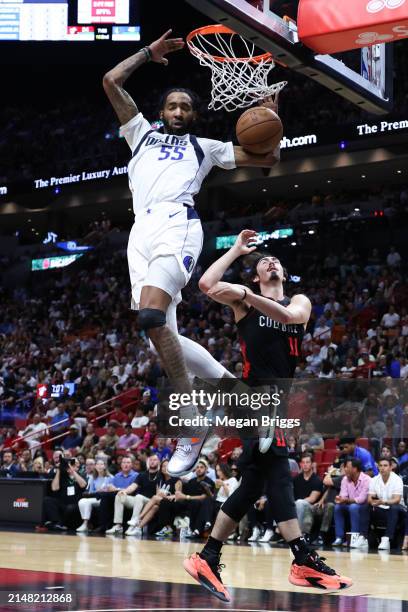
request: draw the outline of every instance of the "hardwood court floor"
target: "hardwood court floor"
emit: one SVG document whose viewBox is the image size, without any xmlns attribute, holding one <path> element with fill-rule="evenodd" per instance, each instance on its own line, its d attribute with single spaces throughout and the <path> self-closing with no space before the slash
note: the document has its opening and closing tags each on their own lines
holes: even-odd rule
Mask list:
<svg viewBox="0 0 408 612">
<path fill-rule="evenodd" d="M 189 554 L 201 548 L 201 543 L 143 540 L 134 538 L 74 536 L 4 531 L 0 533 L 0 560 L 1 590 L 12 587 L 16 590 L 65 587 L 69 585 L 81 595 L 82 608 L 76 606 L 71 610 L 119 610 L 154 609 L 153 604 L 160 605 L 160 609 L 174 609 L 187 610 L 199 605 L 200 609 L 285 610 L 311 610 L 365 612 L 369 610 L 395 612 L 408 611 L 408 555 L 381 553 L 330 551 L 321 553 L 338 572 L 352 577 L 355 583 L 350 589 L 332 594 L 313 589 L 304 589 L 292 586 L 287 579 L 291 559 L 288 549 L 267 544 L 243 545 L 228 545 L 224 547 L 222 561 L 227 565 L 222 575 L 233 597 L 232 604 L 226 606 L 201 589 L 182 568 L 182 560 Z M 9 607 L 2 605 L 0 610 L 68 610 L 68 607 Z M 92 600 L 86 598 L 92 591 Z"/>
</svg>

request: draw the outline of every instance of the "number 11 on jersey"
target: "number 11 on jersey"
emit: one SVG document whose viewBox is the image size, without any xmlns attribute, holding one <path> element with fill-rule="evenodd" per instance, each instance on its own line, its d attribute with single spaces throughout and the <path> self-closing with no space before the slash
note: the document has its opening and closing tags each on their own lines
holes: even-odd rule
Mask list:
<svg viewBox="0 0 408 612">
<path fill-rule="evenodd" d="M 295 338 L 291 336 L 288 337 L 290 348 L 290 356 L 292 356 L 299 357 L 298 338 Z"/>
</svg>

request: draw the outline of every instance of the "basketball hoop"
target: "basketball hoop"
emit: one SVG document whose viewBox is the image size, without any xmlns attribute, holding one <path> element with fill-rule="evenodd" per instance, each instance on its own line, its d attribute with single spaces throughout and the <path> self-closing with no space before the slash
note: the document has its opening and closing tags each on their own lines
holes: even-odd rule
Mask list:
<svg viewBox="0 0 408 612">
<path fill-rule="evenodd" d="M 190 51 L 199 61 L 201 65 L 208 67 L 212 70 L 211 80 L 212 84 L 211 101 L 208 107 L 213 110 L 219 110 L 223 108 L 230 112 L 240 108 L 246 108 L 266 97 L 275 97 L 287 83 L 286 81 L 270 85 L 267 80 L 270 71 L 274 68 L 275 64 L 272 56 L 269 52 L 257 55 L 255 45 L 224 25 L 212 25 L 199 28 L 191 32 L 187 37 L 187 44 Z"/>
</svg>

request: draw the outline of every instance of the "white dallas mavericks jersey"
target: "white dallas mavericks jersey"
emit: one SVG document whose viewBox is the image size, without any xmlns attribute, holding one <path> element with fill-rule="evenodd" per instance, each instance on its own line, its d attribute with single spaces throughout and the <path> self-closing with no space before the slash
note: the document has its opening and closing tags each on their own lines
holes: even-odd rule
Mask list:
<svg viewBox="0 0 408 612">
<path fill-rule="evenodd" d="M 139 113 L 127 123 L 121 127 L 120 132 L 125 138 L 132 151 L 132 157 L 128 165 L 129 184 L 133 195 L 133 206 L 135 214 L 158 203 L 165 202 L 173 202 L 194 206 L 194 197 L 199 191 L 203 181 L 214 165 L 226 169 L 236 168 L 233 144 L 198 137 L 188 134 L 181 136 L 165 134 L 152 129 L 148 121 Z"/>
</svg>

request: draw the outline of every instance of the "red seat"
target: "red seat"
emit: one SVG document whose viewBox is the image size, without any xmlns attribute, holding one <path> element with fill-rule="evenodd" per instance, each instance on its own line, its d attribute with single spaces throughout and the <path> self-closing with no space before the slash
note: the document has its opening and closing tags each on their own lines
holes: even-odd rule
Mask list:
<svg viewBox="0 0 408 612">
<path fill-rule="evenodd" d="M 369 450 L 370 447 L 369 440 L 368 438 L 359 438 L 355 441 L 357 445 L 366 449 Z"/>
<path fill-rule="evenodd" d="M 144 435 L 146 431 L 146 428 L 144 427 L 140 428 L 133 429 L 133 433 L 141 438 L 143 438 Z"/>
<path fill-rule="evenodd" d="M 323 459 L 323 451 L 321 450 L 315 450 L 313 456 L 314 460 L 318 465 Z"/>
<path fill-rule="evenodd" d="M 104 436 L 107 430 L 105 429 L 107 428 L 100 427 L 96 427 L 95 430 L 95 434 L 99 437 Z"/>
<path fill-rule="evenodd" d="M 242 441 L 238 438 L 225 438 L 219 442 L 217 451 L 219 456 L 220 460 L 223 461 L 227 460 L 231 455 L 233 450 L 238 447 L 242 447 Z"/>
<path fill-rule="evenodd" d="M 323 452 L 323 462 L 328 463 L 331 465 L 339 455 L 341 453 L 335 449 L 325 449 Z"/>
<path fill-rule="evenodd" d="M 337 446 L 339 441 L 337 438 L 329 438 L 324 440 L 324 448 L 327 449 L 336 449 Z"/>
<path fill-rule="evenodd" d="M 17 428 L 17 431 L 24 430 L 26 427 L 28 423 L 28 419 L 18 418 L 16 418 L 14 423 L 16 428 Z"/>
<path fill-rule="evenodd" d="M 330 467 L 331 463 L 322 462 L 324 463 L 320 463 L 317 467 L 317 474 L 322 480 L 328 468 Z"/>
</svg>

